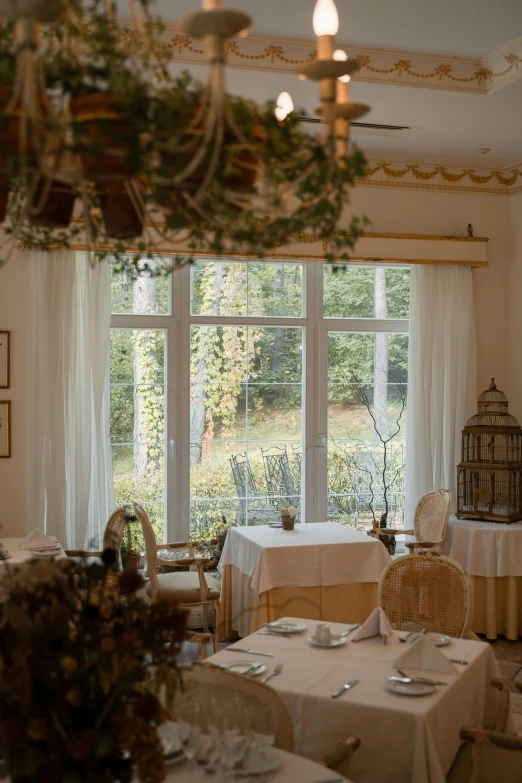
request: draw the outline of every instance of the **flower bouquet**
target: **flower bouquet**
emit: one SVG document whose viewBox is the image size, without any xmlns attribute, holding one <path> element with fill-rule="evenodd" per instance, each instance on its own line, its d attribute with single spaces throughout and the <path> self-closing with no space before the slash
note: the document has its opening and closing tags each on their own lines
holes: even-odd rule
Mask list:
<svg viewBox="0 0 522 783">
<path fill-rule="evenodd" d="M 170 717 L 171 704 L 178 680 L 175 662 L 184 633 L 185 613 L 170 603 L 147 604 L 136 594 L 143 582 L 135 571 L 119 573 L 112 569 L 116 558 L 112 550 L 105 551 L 101 562 L 88 564 L 62 560 L 34 561 L 17 570 L 9 570 L 0 585 L 0 754 L 4 768 L 0 770 L 0 778 L 6 775 L 18 783 L 126 783 L 132 779 L 133 766 L 144 783 L 158 783 L 164 779 L 164 759 L 157 727 Z"/>
</svg>

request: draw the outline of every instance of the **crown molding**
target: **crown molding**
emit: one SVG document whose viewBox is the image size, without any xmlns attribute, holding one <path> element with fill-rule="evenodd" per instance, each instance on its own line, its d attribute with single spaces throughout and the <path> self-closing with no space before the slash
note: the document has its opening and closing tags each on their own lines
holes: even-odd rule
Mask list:
<svg viewBox="0 0 522 783">
<path fill-rule="evenodd" d="M 369 159 L 365 179 L 358 180 L 358 187 L 392 187 L 453 192 L 504 195 L 511 195 L 522 191 L 522 162 L 503 169 L 438 164 L 430 163 L 395 161 L 388 161 L 381 159 Z"/>
<path fill-rule="evenodd" d="M 375 49 L 338 44 L 360 65 L 356 78 L 365 81 L 435 89 L 487 94 L 522 77 L 522 36 L 480 60 Z M 227 65 L 235 68 L 295 73 L 299 66 L 313 61 L 317 57 L 316 41 L 255 35 L 232 39 L 226 45 Z M 183 63 L 207 64 L 207 57 L 202 43 L 192 39 L 177 26 L 167 24 L 159 35 L 162 44 L 170 50 L 175 61 Z M 119 23 L 122 39 L 140 44 L 140 35 L 131 20 L 120 19 Z"/>
</svg>

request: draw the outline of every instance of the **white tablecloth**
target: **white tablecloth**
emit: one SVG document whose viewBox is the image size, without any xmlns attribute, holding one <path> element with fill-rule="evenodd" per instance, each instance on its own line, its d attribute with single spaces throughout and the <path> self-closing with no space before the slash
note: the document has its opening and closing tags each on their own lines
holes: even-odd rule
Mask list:
<svg viewBox="0 0 522 783">
<path fill-rule="evenodd" d="M 270 783 L 342 783 L 340 782 L 351 783 L 348 779 L 340 776 L 337 772 L 329 770 L 313 762 L 293 754 L 283 751 L 279 751 L 282 759 L 282 765 L 275 771 L 269 774 Z M 186 762 L 180 762 L 179 764 L 168 766 L 166 772 L 165 783 L 187 783 L 188 779 L 192 783 L 209 783 L 213 778 L 199 766 L 194 769 L 193 774 L 188 775 Z M 0 783 L 10 783 L 9 778 L 0 779 Z M 141 779 L 135 778 L 136 783 Z M 257 778 L 249 778 L 254 781 Z"/>
<path fill-rule="evenodd" d="M 345 781 L 349 783 L 346 778 L 342 778 L 339 774 L 298 756 L 279 750 L 282 758 L 281 767 L 268 776 L 270 783 L 325 783 Z M 186 763 L 180 763 L 179 765 L 168 768 L 165 783 L 189 783 L 209 783 L 213 778 L 200 767 L 195 768 L 193 775 L 188 776 Z M 6 780 L 0 783 L 8 783 Z M 257 778 L 250 778 L 251 781 Z"/>
<path fill-rule="evenodd" d="M 256 596 L 277 587 L 325 586 L 369 582 L 378 582 L 383 569 L 390 561 L 390 557 L 381 542 L 351 528 L 335 523 L 310 523 L 296 525 L 293 532 L 267 526 L 234 527 L 230 529 L 219 565 L 220 572 L 225 566 L 232 565 L 252 579 L 251 586 Z"/>
<path fill-rule="evenodd" d="M 36 556 L 29 550 L 23 550 L 19 549 L 19 545 L 24 539 L 23 537 L 11 538 L 4 538 L 0 536 L 0 541 L 8 550 L 11 555 L 10 558 L 0 560 L 0 571 L 7 566 L 12 567 L 17 566 L 34 558 Z M 66 557 L 62 548 L 60 552 L 55 557 L 62 558 Z M 55 539 L 58 544 L 59 542 Z"/>
<path fill-rule="evenodd" d="M 342 648 L 324 650 L 310 647 L 306 639 L 315 628 L 315 622 L 305 621 L 308 629 L 303 635 L 286 638 L 255 634 L 242 640 L 238 646 L 276 653 L 273 658 L 245 654 L 244 658 L 263 661 L 272 669 L 278 663 L 283 664 L 283 673 L 268 682 L 283 698 L 291 714 L 294 728 L 295 752 L 317 761 L 347 736 L 354 735 L 361 739 L 361 746 L 354 756 L 350 777 L 357 783 L 443 783 L 460 745 L 459 731 L 465 725 L 478 727 L 492 723 L 498 706 L 498 693 L 488 685 L 490 679 L 500 675 L 490 644 L 468 640 L 455 640 L 442 650 L 448 657 L 468 660 L 469 666 L 458 666 L 458 674 L 434 676 L 449 683 L 423 698 L 400 696 L 389 693 L 384 687 L 387 677 L 397 673 L 392 667 L 392 660 L 405 649 L 397 639 L 385 646 L 377 638 L 356 643 L 348 641 Z M 330 699 L 332 692 L 346 682 L 357 677 L 361 679 L 357 685 L 338 699 Z M 217 664 L 239 659 L 243 657 L 226 649 L 208 659 Z M 331 631 L 339 633 L 345 626 L 331 623 Z M 419 671 L 407 670 L 412 674 L 423 674 Z"/>
<path fill-rule="evenodd" d="M 485 577 L 502 577 L 513 576 L 522 577 L 522 522 L 509 525 L 500 523 L 465 520 L 450 517 L 444 548 L 446 554 L 460 562 L 470 575 Z"/>
</svg>

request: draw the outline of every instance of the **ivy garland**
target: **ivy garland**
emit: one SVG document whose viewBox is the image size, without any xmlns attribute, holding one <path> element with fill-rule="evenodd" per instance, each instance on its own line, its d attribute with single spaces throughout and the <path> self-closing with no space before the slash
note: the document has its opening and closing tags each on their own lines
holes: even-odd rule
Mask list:
<svg viewBox="0 0 522 783">
<path fill-rule="evenodd" d="M 51 139 L 61 139 L 53 159 L 41 154 L 36 171 L 26 167 L 28 150 L 19 150 L 15 170 L 4 168 L 0 175 L 8 178 L 9 201 L 4 231 L 15 242 L 43 250 L 72 247 L 83 239 L 101 260 L 109 256 L 131 274 L 165 275 L 202 253 L 216 255 L 243 253 L 258 256 L 292 242 L 291 236 L 310 233 L 329 239 L 324 258 L 329 261 L 347 259 L 368 219 L 352 216 L 347 228 L 339 227 L 353 186 L 365 173 L 366 159 L 354 144 L 347 156 L 335 157 L 336 141 L 303 132 L 299 116 L 293 111 L 282 123 L 275 118 L 273 101 L 262 107 L 242 97 L 225 96 L 224 121 L 214 133 L 223 143 L 205 140 L 205 119 L 212 104 L 210 89 L 197 83 L 186 73 L 174 78 L 169 71 L 171 53 L 157 39 L 163 23 L 149 14 L 148 0 L 140 0 L 146 21 L 137 57 L 135 36 L 121 36 L 115 22 L 116 10 L 108 14 L 105 0 L 68 0 L 68 14 L 54 26 L 44 48 L 34 55 L 53 105 L 71 106 L 71 116 L 64 127 L 64 114 L 47 113 L 42 121 L 43 149 L 49 149 Z M 17 52 L 12 24 L 0 31 L 0 86 L 15 87 Z M 69 193 L 75 202 L 75 218 L 57 228 L 48 220 L 39 220 L 40 213 L 55 196 L 53 188 Z M 0 161 L 13 160 L 11 118 L 5 101 L 0 107 Z M 67 159 L 82 163 L 78 180 L 64 186 L 60 178 Z M 183 246 L 183 252 L 161 260 L 154 251 L 168 243 Z M 115 226 L 114 207 L 120 208 Z M 80 109 L 87 104 L 91 114 Z"/>
</svg>

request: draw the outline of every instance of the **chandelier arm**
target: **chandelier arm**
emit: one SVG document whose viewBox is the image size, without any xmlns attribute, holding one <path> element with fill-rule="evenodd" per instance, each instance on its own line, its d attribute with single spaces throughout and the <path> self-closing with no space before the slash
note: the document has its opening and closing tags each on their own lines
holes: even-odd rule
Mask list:
<svg viewBox="0 0 522 783">
<path fill-rule="evenodd" d="M 148 49 L 151 59 L 155 66 L 156 71 L 159 78 L 164 84 L 168 84 L 169 80 L 166 69 L 157 56 L 152 46 L 152 37 L 147 32 L 138 11 L 135 0 L 129 0 L 131 10 L 131 14 L 136 28 L 138 32 L 144 41 L 149 43 Z M 144 8 L 143 10 L 149 24 L 151 20 L 147 12 Z"/>
<path fill-rule="evenodd" d="M 218 118 L 216 130 L 215 140 L 210 159 L 209 164 L 202 183 L 194 198 L 195 204 L 201 204 L 209 191 L 211 182 L 213 179 L 217 169 L 220 154 L 223 148 L 224 128 L 224 118 L 222 116 Z"/>
<path fill-rule="evenodd" d="M 223 148 L 225 121 L 224 110 L 225 96 L 223 70 L 219 63 L 212 68 L 210 76 L 211 82 L 211 94 L 212 98 L 211 109 L 213 110 L 215 118 L 213 148 L 210 157 L 209 163 L 202 182 L 194 198 L 194 203 L 201 204 L 208 193 L 212 181 L 216 172 L 220 155 Z"/>
<path fill-rule="evenodd" d="M 207 152 L 217 120 L 216 114 L 213 106 L 211 105 L 207 119 L 204 134 L 202 141 L 201 147 L 184 169 L 174 179 L 174 184 L 177 185 L 182 183 L 195 172 L 202 162 Z"/>
<path fill-rule="evenodd" d="M 34 185 L 31 197 L 27 204 L 27 214 L 33 217 L 39 215 L 47 203 L 51 192 L 52 180 L 44 173 L 34 173 L 32 177 Z M 42 189 L 42 192 L 36 204 L 33 203 L 33 198 L 36 193 L 36 186 L 42 177 L 44 180 L 44 185 Z"/>
</svg>

